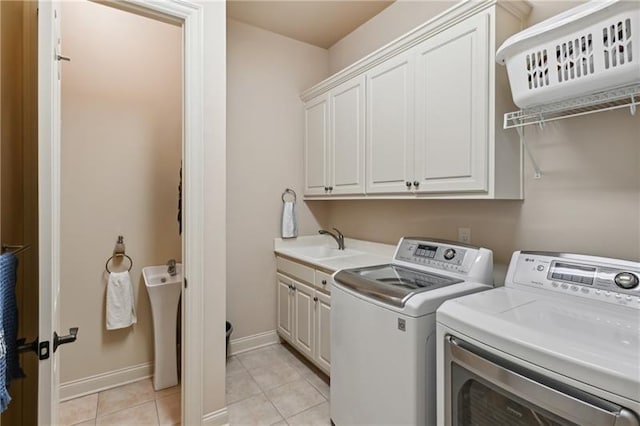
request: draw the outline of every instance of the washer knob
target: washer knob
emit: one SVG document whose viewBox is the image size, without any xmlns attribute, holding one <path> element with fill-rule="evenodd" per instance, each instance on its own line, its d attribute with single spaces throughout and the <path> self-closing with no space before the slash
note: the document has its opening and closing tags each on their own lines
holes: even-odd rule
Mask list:
<svg viewBox="0 0 640 426">
<path fill-rule="evenodd" d="M 626 289 L 633 289 L 639 285 L 639 281 L 638 276 L 630 272 L 621 272 L 616 275 L 614 279 L 616 285 L 621 288 Z"/>
<path fill-rule="evenodd" d="M 456 254 L 456 251 L 452 248 L 448 248 L 444 253 L 444 257 L 446 260 L 450 260 L 454 258 Z"/>
</svg>

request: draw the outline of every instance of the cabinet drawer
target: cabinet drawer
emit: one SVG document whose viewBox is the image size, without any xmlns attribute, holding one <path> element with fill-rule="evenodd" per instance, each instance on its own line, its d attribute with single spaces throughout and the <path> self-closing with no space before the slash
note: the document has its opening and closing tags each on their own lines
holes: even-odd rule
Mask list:
<svg viewBox="0 0 640 426">
<path fill-rule="evenodd" d="M 276 260 L 277 270 L 290 276 L 307 283 L 314 284 L 314 269 L 310 267 L 297 263 L 281 257 L 277 255 Z"/>
<path fill-rule="evenodd" d="M 324 291 L 330 293 L 331 289 L 331 275 L 321 271 L 317 270 L 315 272 L 315 279 L 314 283 L 315 287 Z"/>
</svg>

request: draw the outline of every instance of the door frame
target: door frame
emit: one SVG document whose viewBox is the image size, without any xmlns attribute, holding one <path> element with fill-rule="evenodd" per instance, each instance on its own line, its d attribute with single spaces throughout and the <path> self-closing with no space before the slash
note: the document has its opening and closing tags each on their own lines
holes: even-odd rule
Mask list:
<svg viewBox="0 0 640 426">
<path fill-rule="evenodd" d="M 183 240 L 182 245 L 184 276 L 188 286 L 183 286 L 182 381 L 182 424 L 202 424 L 203 414 L 204 269 L 204 209 L 205 205 L 204 178 L 204 82 L 203 78 L 204 60 L 204 11 L 202 5 L 183 0 L 116 0 L 109 5 L 157 19 L 183 26 L 184 55 L 183 72 L 183 140 L 182 146 L 183 168 Z M 39 273 L 40 288 L 48 289 L 40 297 L 40 336 L 42 340 L 52 339 L 52 330 L 58 329 L 59 319 L 56 303 L 59 297 L 60 277 L 60 180 L 61 169 L 60 148 L 60 110 L 54 89 L 57 82 L 52 78 L 56 65 L 55 53 L 56 43 L 52 17 L 57 2 L 41 0 L 39 4 L 38 59 L 39 68 L 38 85 L 38 159 L 39 239 Z M 38 402 L 39 424 L 52 424 L 58 417 L 59 383 L 59 361 L 52 357 L 43 361 L 45 374 L 39 374 L 39 389 L 50 389 L 51 397 Z"/>
</svg>

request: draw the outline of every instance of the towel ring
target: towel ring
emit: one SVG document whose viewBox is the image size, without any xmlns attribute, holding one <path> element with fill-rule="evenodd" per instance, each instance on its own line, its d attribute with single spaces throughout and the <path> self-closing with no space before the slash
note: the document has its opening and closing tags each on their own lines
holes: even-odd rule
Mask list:
<svg viewBox="0 0 640 426">
<path fill-rule="evenodd" d="M 116 257 L 125 257 L 129 260 L 130 264 L 130 265 L 127 271 L 131 271 L 133 264 L 131 257 L 126 254 L 116 254 L 112 256 L 106 261 L 105 267 L 107 272 L 109 273 L 113 272 L 109 269 L 109 262 Z"/>
<path fill-rule="evenodd" d="M 282 194 L 282 198 L 283 204 L 285 201 L 285 196 L 289 194 L 293 196 L 293 201 L 295 204 L 297 197 L 295 191 L 289 188 L 286 188 L 284 192 Z"/>
</svg>

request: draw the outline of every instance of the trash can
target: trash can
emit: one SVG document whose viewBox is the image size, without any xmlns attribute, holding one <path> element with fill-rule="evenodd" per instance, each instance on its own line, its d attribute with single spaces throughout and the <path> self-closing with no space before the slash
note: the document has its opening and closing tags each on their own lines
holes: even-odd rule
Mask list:
<svg viewBox="0 0 640 426">
<path fill-rule="evenodd" d="M 230 337 L 232 333 L 233 329 L 232 325 L 230 322 L 226 321 L 226 356 L 229 357 L 229 347 Z"/>
</svg>

